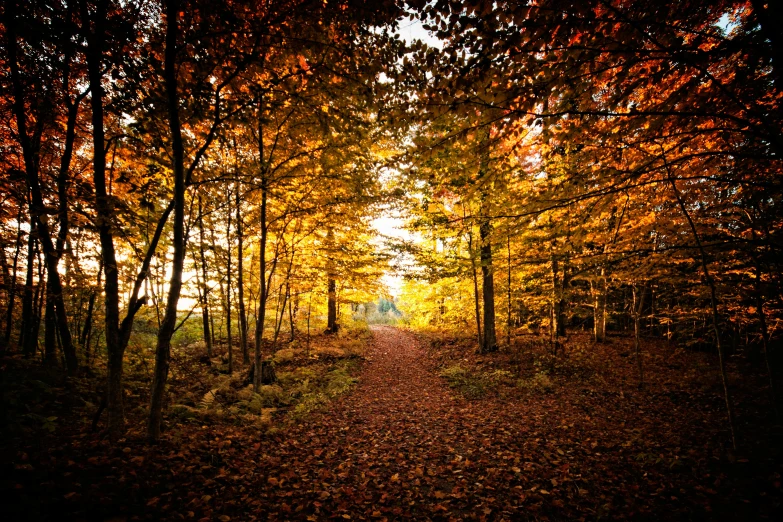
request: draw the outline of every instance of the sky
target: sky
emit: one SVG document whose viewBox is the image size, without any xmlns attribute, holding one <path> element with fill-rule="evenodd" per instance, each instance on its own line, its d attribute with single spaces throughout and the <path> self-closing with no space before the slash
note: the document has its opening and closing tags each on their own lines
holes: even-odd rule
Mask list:
<svg viewBox="0 0 783 522">
<path fill-rule="evenodd" d="M 404 229 L 404 220 L 394 215 L 393 211 L 389 209 L 384 212 L 380 217 L 374 219 L 372 223 L 374 227 L 381 235 L 401 239 L 410 239 L 411 235 Z M 418 39 L 430 46 L 441 48 L 441 44 L 440 40 L 434 37 L 426 30 L 422 26 L 419 20 L 402 19 L 400 23 L 400 27 L 399 31 L 400 37 L 408 43 Z M 394 274 L 390 267 L 382 281 L 392 296 L 399 297 L 403 280 L 400 276 Z M 378 248 L 382 248 L 380 241 Z"/>
</svg>

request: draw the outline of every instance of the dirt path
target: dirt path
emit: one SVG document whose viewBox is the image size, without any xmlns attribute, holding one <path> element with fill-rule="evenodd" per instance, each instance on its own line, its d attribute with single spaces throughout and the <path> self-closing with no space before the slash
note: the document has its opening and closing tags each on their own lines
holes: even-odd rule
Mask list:
<svg viewBox="0 0 783 522">
<path fill-rule="evenodd" d="M 648 520 L 726 520 L 759 518 L 746 493 L 770 485 L 753 483 L 753 472 L 744 480 L 741 469 L 705 457 L 704 436 L 695 431 L 705 417 L 698 411 L 659 396 L 605 389 L 597 385 L 577 382 L 551 389 L 506 396 L 501 391 L 471 402 L 451 391 L 432 369 L 431 360 L 412 334 L 390 327 L 373 327 L 374 338 L 357 388 L 323 412 L 259 445 L 264 453 L 250 473 L 262 475 L 239 504 L 251 503 L 260 520 L 321 520 L 328 519 L 373 520 L 584 520 L 607 519 Z M 670 418 L 695 418 L 694 425 L 672 424 Z"/>
<path fill-rule="evenodd" d="M 377 326 L 373 328 L 374 338 L 357 388 L 317 419 L 310 419 L 300 432 L 288 433 L 280 439 L 280 453 L 266 460 L 271 469 L 263 495 L 269 500 L 269 516 L 275 518 L 275 503 L 280 508 L 279 518 L 307 518 L 320 519 L 327 516 L 346 518 L 449 518 L 443 514 L 467 516 L 471 513 L 486 516 L 494 511 L 478 498 L 466 498 L 471 490 L 479 489 L 488 472 L 468 455 L 488 451 L 481 448 L 482 431 L 477 428 L 471 404 L 454 396 L 444 383 L 427 368 L 424 351 L 411 334 L 391 327 Z M 283 472 L 274 477 L 274 468 Z"/>
</svg>

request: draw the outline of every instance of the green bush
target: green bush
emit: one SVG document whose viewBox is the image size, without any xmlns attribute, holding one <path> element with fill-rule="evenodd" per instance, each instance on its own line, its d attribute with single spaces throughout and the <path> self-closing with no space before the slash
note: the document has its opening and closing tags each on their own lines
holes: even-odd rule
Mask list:
<svg viewBox="0 0 783 522">
<path fill-rule="evenodd" d="M 486 376 L 472 373 L 458 364 L 444 368 L 440 373 L 440 376 L 446 379 L 450 387 L 457 390 L 464 396 L 469 399 L 477 399 L 483 397 L 494 383 Z"/>
<path fill-rule="evenodd" d="M 254 394 L 248 404 L 248 410 L 255 413 L 260 414 L 261 410 L 268 408 L 272 408 L 289 404 L 290 400 L 289 396 L 285 393 L 282 387 L 277 385 L 265 385 L 260 387 L 259 393 Z"/>
<path fill-rule="evenodd" d="M 291 396 L 299 399 L 292 413 L 293 417 L 301 419 L 311 412 L 318 409 L 340 395 L 349 391 L 359 380 L 350 374 L 357 369 L 358 363 L 353 360 L 344 360 L 336 364 L 324 375 L 316 380 L 308 378 L 300 381 L 296 387 L 291 390 Z"/>
<path fill-rule="evenodd" d="M 280 364 L 292 361 L 295 358 L 296 354 L 295 350 L 291 348 L 285 348 L 278 351 L 274 354 L 273 359 L 276 364 Z"/>
<path fill-rule="evenodd" d="M 521 379 L 517 381 L 517 386 L 521 388 L 533 391 L 548 392 L 552 391 L 554 388 L 554 384 L 550 377 L 545 372 L 538 372 L 533 377 L 526 379 Z"/>
<path fill-rule="evenodd" d="M 182 421 L 194 419 L 198 417 L 198 412 L 193 408 L 183 404 L 174 404 L 169 410 L 168 415 L 171 420 L 177 420 Z"/>
<path fill-rule="evenodd" d="M 487 374 L 487 378 L 494 384 L 502 384 L 513 385 L 513 376 L 512 372 L 505 370 L 498 369 L 491 372 Z"/>
<path fill-rule="evenodd" d="M 326 377 L 326 384 L 325 388 L 326 394 L 330 397 L 335 397 L 350 390 L 350 388 L 358 382 L 358 380 L 350 375 L 350 368 L 346 365 L 340 365 L 328 373 Z"/>
<path fill-rule="evenodd" d="M 328 398 L 324 395 L 320 393 L 313 393 L 304 396 L 301 401 L 297 403 L 292 412 L 292 416 L 297 419 L 301 419 L 311 412 L 319 408 L 327 402 Z"/>
</svg>

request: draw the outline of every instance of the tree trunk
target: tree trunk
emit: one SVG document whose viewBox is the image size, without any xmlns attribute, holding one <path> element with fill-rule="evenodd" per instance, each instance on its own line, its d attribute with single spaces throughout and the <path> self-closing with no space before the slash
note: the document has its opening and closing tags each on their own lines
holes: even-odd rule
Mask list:
<svg viewBox="0 0 783 522">
<path fill-rule="evenodd" d="M 88 302 L 88 307 L 82 331 L 80 337 L 80 343 L 85 354 L 85 362 L 88 367 L 90 364 L 90 355 L 89 344 L 92 332 L 92 328 L 94 308 L 97 295 L 97 291 L 93 289 L 90 294 Z M 100 287 L 103 270 L 103 265 L 99 266 L 97 286 Z"/>
<path fill-rule="evenodd" d="M 562 266 L 562 274 L 560 278 L 560 286 L 558 290 L 558 299 L 556 311 L 558 316 L 557 318 L 558 336 L 565 339 L 566 333 L 566 311 L 567 307 L 566 294 L 566 289 L 570 281 L 568 270 L 567 257 Z"/>
<path fill-rule="evenodd" d="M 639 388 L 644 389 L 644 379 L 642 355 L 641 351 L 640 334 L 641 325 L 640 324 L 640 316 L 643 310 L 645 291 L 644 285 L 641 290 L 641 295 L 637 297 L 637 287 L 635 283 L 632 285 L 633 305 L 634 335 L 634 344 L 637 361 L 637 365 L 639 378 Z"/>
<path fill-rule="evenodd" d="M 201 287 L 199 294 L 201 302 L 203 336 L 207 351 L 207 355 L 210 359 L 213 355 L 213 342 L 210 330 L 210 318 L 208 298 L 209 294 L 208 278 L 205 250 L 204 226 L 203 221 L 203 207 L 201 194 L 198 194 L 198 216 L 197 220 L 199 231 L 199 255 L 201 271 L 200 283 Z"/>
<path fill-rule="evenodd" d="M 69 374 L 75 374 L 78 370 L 78 361 L 68 326 L 68 320 L 63 297 L 63 292 L 58 268 L 59 258 L 53 243 L 48 221 L 45 217 L 46 211 L 39 179 L 40 160 L 39 155 L 43 118 L 38 118 L 37 126 L 32 137 L 28 134 L 24 92 L 17 60 L 16 21 L 16 2 L 8 2 L 5 15 L 8 56 L 8 64 L 10 68 L 13 91 L 13 110 L 18 136 L 23 152 L 26 178 L 30 196 L 29 204 L 31 223 L 35 222 L 39 242 L 43 251 L 49 277 L 47 294 L 53 302 L 54 309 L 50 313 L 51 317 L 57 316 L 55 322 L 58 327 Z M 61 223 L 62 234 L 67 234 L 67 217 Z M 67 204 L 63 200 L 60 207 L 66 209 L 67 216 Z M 60 181 L 66 174 L 61 172 Z M 64 158 L 70 153 L 66 149 Z M 66 197 L 63 186 L 62 197 Z"/>
<path fill-rule="evenodd" d="M 6 311 L 4 339 L 4 344 L 7 348 L 11 338 L 13 323 L 13 315 L 17 291 L 18 263 L 22 242 L 22 233 L 21 228 L 23 212 L 21 202 L 19 202 L 19 207 L 17 219 L 17 237 L 11 278 L 9 282 L 8 293 L 9 291 L 8 303 Z"/>
<path fill-rule="evenodd" d="M 307 332 L 306 353 L 306 357 L 310 358 L 309 357 L 310 353 L 310 325 L 312 305 L 312 301 L 313 289 L 311 289 L 308 302 L 307 321 Z"/>
<path fill-rule="evenodd" d="M 2 265 L 2 269 L 3 283 L 2 287 L 5 292 L 6 303 L 10 303 L 10 297 L 12 294 L 12 288 L 13 284 L 11 279 L 6 252 L 4 247 L 0 246 L 0 265 Z M 0 355 L 5 354 L 7 346 L 8 340 L 6 333 L 3 329 L 4 323 L 0 327 Z"/>
<path fill-rule="evenodd" d="M 240 341 L 243 363 L 247 365 L 250 361 L 248 347 L 248 329 L 244 298 L 244 272 L 243 261 L 244 257 L 243 232 L 243 224 L 241 212 L 240 189 L 239 183 L 237 183 L 235 195 L 236 215 L 237 240 L 238 244 L 237 259 L 237 291 L 240 334 Z"/>
<path fill-rule="evenodd" d="M 276 317 L 276 322 L 272 346 L 273 351 L 277 349 L 277 343 L 285 314 L 288 296 L 288 291 L 282 292 L 282 286 L 279 291 L 282 295 L 282 306 L 279 310 L 279 316 Z"/>
<path fill-rule="evenodd" d="M 40 249 L 37 248 L 35 254 L 37 259 L 38 277 L 37 276 L 38 283 L 35 288 L 34 297 L 34 309 L 32 327 L 31 337 L 34 341 L 33 348 L 33 356 L 37 353 L 38 349 L 39 335 L 43 309 L 45 301 L 45 290 L 46 264 L 41 258 Z"/>
<path fill-rule="evenodd" d="M 35 342 L 32 335 L 33 315 L 33 285 L 35 257 L 34 255 L 36 239 L 35 234 L 35 222 L 31 217 L 30 222 L 30 231 L 28 235 L 27 250 L 27 259 L 25 283 L 22 301 L 22 318 L 18 344 L 22 349 L 25 358 L 29 358 L 34 354 L 35 348 Z"/>
<path fill-rule="evenodd" d="M 254 390 L 257 394 L 261 385 L 261 366 L 264 326 L 266 311 L 267 290 L 266 265 L 266 254 L 268 227 L 267 218 L 268 180 L 268 170 L 265 165 L 263 127 L 263 98 L 259 99 L 258 123 L 259 129 L 258 134 L 259 164 L 261 165 L 260 174 L 261 195 L 260 224 L 261 233 L 260 242 L 259 267 L 260 285 L 258 311 L 256 319 L 255 338 L 254 366 L 256 370 L 254 374 Z"/>
<path fill-rule="evenodd" d="M 507 319 L 506 342 L 507 346 L 511 347 L 511 333 L 513 324 L 511 308 L 512 302 L 511 279 L 511 258 L 510 235 L 507 235 Z"/>
<path fill-rule="evenodd" d="M 113 239 L 112 225 L 114 210 L 113 202 L 107 191 L 105 138 L 103 101 L 104 91 L 102 84 L 104 27 L 106 16 L 107 4 L 106 0 L 97 3 L 94 15 L 91 21 L 86 0 L 82 0 L 80 4 L 83 28 L 87 31 L 87 48 L 86 53 L 89 81 L 92 113 L 93 167 L 97 218 L 96 223 L 100 240 L 105 282 L 104 290 L 105 302 L 105 337 L 108 354 L 107 402 L 108 430 L 111 440 L 117 440 L 124 430 L 123 392 L 122 388 L 124 347 L 121 339 L 119 325 L 119 292 L 118 269 Z M 94 20 L 94 29 L 88 30 Z"/>
<path fill-rule="evenodd" d="M 130 295 L 127 314 L 120 325 L 118 268 L 113 237 L 114 207 L 112 199 L 107 190 L 106 169 L 106 158 L 102 77 L 103 65 L 104 24 L 107 16 L 107 0 L 99 0 L 91 17 L 86 0 L 82 0 L 79 5 L 87 44 L 85 52 L 88 74 L 90 95 L 93 150 L 93 177 L 95 192 L 96 224 L 100 242 L 104 279 L 105 325 L 104 334 L 108 357 L 107 395 L 108 431 L 110 439 L 115 440 L 124 432 L 123 386 L 123 357 L 130 338 L 135 315 L 146 301 L 146 295 L 139 300 L 139 293 L 150 272 L 150 266 L 167 221 L 175 205 L 175 200 L 170 201 L 160 216 L 152 239 L 147 246 L 147 250 Z"/>
<path fill-rule="evenodd" d="M 286 293 L 288 300 L 289 305 L 288 308 L 290 335 L 290 342 L 294 342 L 295 338 L 295 326 L 293 304 L 294 299 L 292 299 L 290 285 L 290 281 L 288 281 L 286 285 Z"/>
<path fill-rule="evenodd" d="M 477 330 L 477 337 L 479 349 L 479 352 L 483 352 L 484 340 L 482 333 L 481 312 L 480 297 L 478 283 L 478 279 L 476 262 L 472 244 L 473 240 L 472 232 L 468 232 L 469 246 L 469 254 L 471 262 L 471 267 L 473 283 L 474 297 L 474 304 L 475 318 Z"/>
<path fill-rule="evenodd" d="M 594 342 L 604 342 L 606 338 L 605 322 L 606 312 L 606 287 L 605 268 L 602 266 L 598 281 L 591 281 L 591 291 L 593 295 L 594 329 Z"/>
<path fill-rule="evenodd" d="M 665 152 L 661 146 L 665 168 L 676 199 L 688 223 L 700 254 L 701 267 L 706 282 L 710 290 L 710 296 L 712 323 L 719 360 L 719 364 L 729 425 L 732 439 L 732 446 L 736 451 L 737 445 L 732 399 L 729 389 L 725 360 L 720 337 L 718 308 L 715 283 L 708 268 L 706 253 L 697 230 L 674 179 L 671 169 L 666 158 Z"/>
<path fill-rule="evenodd" d="M 176 64 L 177 20 L 179 12 L 179 0 L 168 0 L 165 5 L 166 13 L 166 38 L 164 76 L 167 94 L 169 125 L 172 143 L 174 181 L 173 262 L 165 315 L 158 334 L 156 350 L 156 362 L 151 392 L 149 419 L 147 429 L 147 436 L 150 441 L 157 441 L 160 437 L 163 401 L 169 367 L 171 338 L 176 326 L 177 308 L 182 286 L 182 276 L 185 254 L 184 217 L 185 203 L 185 184 L 184 151 L 178 109 L 179 100 L 177 90 Z"/>
<path fill-rule="evenodd" d="M 46 296 L 46 300 L 44 316 L 44 365 L 51 367 L 56 365 L 57 340 L 56 327 L 55 311 L 53 293 L 51 280 L 51 276 L 47 273 Z"/>
<path fill-rule="evenodd" d="M 480 226 L 481 249 L 480 250 L 481 260 L 482 282 L 484 337 L 482 348 L 483 353 L 493 352 L 497 350 L 497 345 L 495 323 L 495 311 L 494 272 L 492 264 L 492 247 L 490 239 L 492 227 L 489 219 L 484 219 Z"/>
<path fill-rule="evenodd" d="M 562 317 L 559 308 L 561 300 L 559 296 L 560 281 L 559 270 L 559 261 L 553 253 L 551 259 L 552 280 L 551 317 L 551 323 L 550 334 L 553 354 L 556 354 L 559 346 L 559 338 L 561 330 L 560 321 Z"/>
<path fill-rule="evenodd" d="M 226 324 L 227 332 L 228 362 L 228 368 L 229 374 L 233 373 L 233 348 L 232 329 L 231 306 L 231 276 L 232 268 L 231 264 L 232 260 L 231 251 L 232 236 L 231 238 L 232 213 L 230 211 L 230 207 L 231 191 L 227 192 L 227 225 L 226 230 L 227 252 L 227 275 L 226 298 L 226 314 L 227 320 Z"/>
<path fill-rule="evenodd" d="M 336 280 L 329 274 L 327 282 L 327 291 L 328 295 L 327 310 L 327 326 L 326 333 L 334 333 L 338 331 L 337 318 L 336 293 Z"/>
<path fill-rule="evenodd" d="M 285 290 L 283 294 L 282 304 L 282 308 L 277 322 L 274 336 L 273 345 L 276 350 L 278 337 L 280 332 L 285 315 L 286 310 L 286 306 L 288 303 L 289 316 L 289 320 L 292 331 L 293 331 L 293 326 L 290 303 L 290 287 L 291 275 L 293 270 L 295 254 L 295 249 L 292 243 L 290 261 L 288 264 L 283 285 L 280 287 L 284 286 Z"/>
<path fill-rule="evenodd" d="M 768 353 L 769 335 L 764 307 L 764 300 L 761 287 L 761 272 L 757 263 L 755 271 L 756 309 L 761 333 L 762 349 L 770 387 L 770 392 L 773 411 L 776 421 L 780 422 L 780 415 L 778 405 L 777 393 L 775 383 L 775 379 Z"/>
<path fill-rule="evenodd" d="M 482 277 L 483 322 L 484 332 L 481 353 L 495 352 L 497 348 L 495 306 L 494 275 L 491 238 L 492 234 L 490 195 L 493 185 L 489 177 L 490 171 L 490 130 L 486 127 L 482 127 L 483 133 L 480 145 L 480 161 L 478 174 L 481 205 L 481 216 L 479 224 L 480 248 L 480 261 Z"/>
<path fill-rule="evenodd" d="M 331 334 L 336 333 L 338 329 L 337 317 L 336 283 L 332 256 L 333 258 L 335 248 L 333 231 L 330 228 L 327 233 L 327 240 L 329 251 L 329 257 L 327 261 L 327 324 L 326 333 Z"/>
</svg>

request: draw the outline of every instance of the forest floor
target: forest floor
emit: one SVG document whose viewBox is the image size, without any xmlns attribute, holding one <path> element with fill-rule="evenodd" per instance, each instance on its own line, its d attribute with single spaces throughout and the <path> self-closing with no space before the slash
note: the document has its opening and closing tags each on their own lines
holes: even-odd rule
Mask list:
<svg viewBox="0 0 783 522">
<path fill-rule="evenodd" d="M 270 407 L 258 411 L 259 423 L 228 421 L 226 416 L 195 416 L 189 407 L 170 408 L 163 442 L 147 447 L 139 430 L 115 445 L 81 427 L 52 429 L 51 439 L 4 445 L 3 452 L 15 462 L 0 481 L 4 493 L 15 497 L 2 508 L 14 520 L 325 520 L 586 520 L 609 519 L 658 520 L 780 520 L 782 493 L 781 429 L 771 421 L 761 379 L 735 387 L 741 450 L 731 452 L 721 397 L 710 356 L 652 344 L 645 353 L 646 387 L 640 391 L 628 339 L 618 338 L 598 347 L 575 335 L 558 358 L 547 358 L 543 345 L 532 339 L 518 339 L 518 349 L 479 357 L 465 338 L 418 334 L 387 326 L 374 326 L 354 387 L 344 391 L 339 378 L 328 381 L 342 390 L 319 408 L 289 411 L 285 421 L 269 424 Z M 342 366 L 323 375 L 342 375 Z"/>
</svg>

